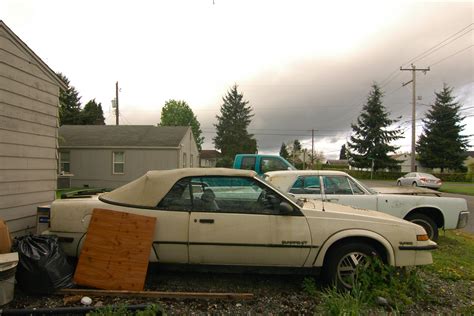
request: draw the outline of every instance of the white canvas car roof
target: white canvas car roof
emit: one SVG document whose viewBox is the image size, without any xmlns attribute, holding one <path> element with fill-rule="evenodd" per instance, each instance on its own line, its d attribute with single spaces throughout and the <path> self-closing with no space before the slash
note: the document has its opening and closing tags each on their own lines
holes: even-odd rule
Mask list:
<svg viewBox="0 0 474 316">
<path fill-rule="evenodd" d="M 179 180 L 186 177 L 213 176 L 227 176 L 250 177 L 255 177 L 257 174 L 253 171 L 222 168 L 182 168 L 184 169 L 162 170 L 148 171 L 145 175 L 110 192 L 101 195 L 99 199 L 112 203 L 148 207 L 156 207 L 159 202 L 170 190 L 175 183 Z"/>
</svg>

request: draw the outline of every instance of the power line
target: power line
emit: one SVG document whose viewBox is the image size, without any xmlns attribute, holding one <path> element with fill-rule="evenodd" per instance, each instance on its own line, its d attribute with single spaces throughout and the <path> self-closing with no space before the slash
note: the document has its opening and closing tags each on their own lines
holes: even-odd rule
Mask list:
<svg viewBox="0 0 474 316">
<path fill-rule="evenodd" d="M 452 38 L 460 33 L 461 33 L 473 25 L 474 25 L 474 23 L 470 23 L 470 24 L 453 34 L 449 36 L 445 39 L 427 50 L 416 56 L 403 64 L 401 65 L 404 66 L 411 63 L 412 63 L 417 60 L 421 59 L 420 57 L 430 52 L 435 49 L 437 50 L 437 47 L 448 41 Z M 461 37 L 472 31 L 472 29 L 465 33 L 466 34 L 461 35 Z M 426 57 L 425 55 L 423 58 Z"/>
<path fill-rule="evenodd" d="M 430 65 L 429 67 L 431 67 L 440 63 L 462 52 L 463 52 L 468 49 L 474 46 L 474 45 L 470 45 L 470 46 L 464 48 L 464 49 L 457 51 L 457 52 L 450 55 Z"/>
</svg>

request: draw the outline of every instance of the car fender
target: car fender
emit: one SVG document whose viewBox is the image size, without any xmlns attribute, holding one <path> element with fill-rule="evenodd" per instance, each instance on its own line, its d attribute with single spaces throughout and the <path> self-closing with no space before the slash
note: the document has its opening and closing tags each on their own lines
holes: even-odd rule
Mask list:
<svg viewBox="0 0 474 316">
<path fill-rule="evenodd" d="M 361 237 L 369 238 L 374 240 L 380 243 L 386 250 L 387 256 L 387 260 L 390 265 L 395 265 L 395 257 L 394 250 L 391 244 L 384 237 L 377 233 L 372 231 L 367 230 L 355 229 L 350 229 L 346 230 L 340 231 L 330 236 L 322 245 L 314 261 L 313 266 L 318 267 L 323 266 L 324 260 L 328 250 L 334 243 L 338 241 L 346 238 Z"/>
</svg>

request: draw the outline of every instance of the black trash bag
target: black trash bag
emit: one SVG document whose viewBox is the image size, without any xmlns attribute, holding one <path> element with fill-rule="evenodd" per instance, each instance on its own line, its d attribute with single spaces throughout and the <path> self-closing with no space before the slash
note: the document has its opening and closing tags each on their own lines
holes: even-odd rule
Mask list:
<svg viewBox="0 0 474 316">
<path fill-rule="evenodd" d="M 19 262 L 17 267 L 16 278 L 19 287 L 24 291 L 31 294 L 49 294 L 61 288 L 69 288 L 73 286 L 72 279 L 74 271 L 74 267 L 68 262 L 65 254 L 59 246 L 57 236 L 43 235 L 36 236 L 34 235 L 15 238 L 12 250 L 19 253 Z"/>
</svg>

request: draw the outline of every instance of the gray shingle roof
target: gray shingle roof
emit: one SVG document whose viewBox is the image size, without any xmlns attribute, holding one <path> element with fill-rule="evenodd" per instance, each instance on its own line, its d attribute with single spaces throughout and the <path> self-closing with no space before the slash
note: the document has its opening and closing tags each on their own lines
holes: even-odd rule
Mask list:
<svg viewBox="0 0 474 316">
<path fill-rule="evenodd" d="M 59 147 L 74 147 L 78 146 L 85 147 L 108 147 L 112 146 L 123 147 L 175 147 L 179 146 L 189 127 L 173 126 L 160 127 L 152 126 L 136 126 L 124 125 L 120 126 L 110 125 L 64 125 L 59 128 Z"/>
</svg>

